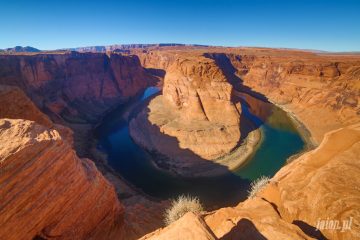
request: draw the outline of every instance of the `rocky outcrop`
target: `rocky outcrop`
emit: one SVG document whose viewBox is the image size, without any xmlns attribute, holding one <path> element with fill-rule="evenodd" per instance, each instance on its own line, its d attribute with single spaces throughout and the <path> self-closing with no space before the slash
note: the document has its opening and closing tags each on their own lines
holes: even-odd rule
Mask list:
<svg viewBox="0 0 360 240">
<path fill-rule="evenodd" d="M 2 198 L 0 205 L 0 237 L 6 239 L 31 239 L 35 237 L 58 239 L 104 239 L 116 229 L 121 237 L 123 217 L 123 208 L 118 201 L 113 186 L 108 183 L 95 167 L 94 163 L 87 159 L 79 159 L 67 142 L 63 140 L 59 133 L 55 130 L 51 130 L 32 121 L 22 120 L 0 119 L 0 139 L 1 143 L 0 150 L 0 186 L 0 194 Z"/>
<path fill-rule="evenodd" d="M 139 60 L 136 56 L 124 56 L 120 54 L 81 53 L 71 52 L 72 53 L 54 54 L 18 55 L 4 55 L 0 56 L 0 84 L 16 86 L 20 87 L 32 100 L 38 107 L 50 115 L 52 119 L 61 122 L 64 120 L 68 122 L 95 122 L 107 111 L 141 92 L 144 88 L 148 86 L 153 79 L 141 66 Z"/>
<path fill-rule="evenodd" d="M 161 126 L 161 131 L 168 135 L 176 137 L 179 141 L 180 147 L 189 149 L 204 159 L 214 159 L 229 153 L 236 146 L 240 139 L 240 128 L 239 130 L 241 106 L 235 104 L 231 101 L 232 87 L 227 81 L 221 70 L 216 66 L 214 62 L 202 58 L 198 59 L 179 59 L 169 68 L 165 77 L 163 91 L 163 98 L 170 107 L 179 111 L 179 116 L 170 123 Z"/>
<path fill-rule="evenodd" d="M 196 227 L 196 231 L 201 228 L 202 232 L 198 235 L 203 237 L 210 233 L 214 234 L 216 238 L 224 240 L 231 239 L 319 239 L 358 239 L 360 231 L 358 220 L 360 205 L 360 196 L 358 187 L 360 182 L 360 123 L 336 130 L 325 135 L 323 142 L 314 150 L 304 154 L 284 167 L 271 179 L 270 183 L 253 198 L 247 200 L 234 207 L 223 208 L 200 216 L 198 222 L 204 220 L 206 224 L 202 224 L 200 228 Z M 182 236 L 188 232 L 191 222 L 196 220 L 192 213 L 186 218 L 181 219 L 167 227 L 150 234 L 143 239 L 165 239 L 169 236 Z"/>
<path fill-rule="evenodd" d="M 321 233 L 328 239 L 356 239 L 360 237 L 359 213 L 360 205 L 360 193 L 358 187 L 360 183 L 360 123 L 356 124 L 327 133 L 318 148 L 303 155 L 291 163 L 281 169 L 274 177 L 269 185 L 259 196 L 274 204 L 282 218 L 287 221 L 302 227 L 311 226 L 315 228 L 320 228 Z M 325 222 L 327 220 L 336 221 L 340 222 L 335 226 L 339 229 L 331 229 L 331 225 L 321 225 L 321 221 Z M 352 221 L 349 225 L 345 226 L 346 221 Z"/>
<path fill-rule="evenodd" d="M 34 121 L 41 125 L 50 128 L 54 126 L 50 119 L 37 108 L 31 100 L 26 97 L 26 96 L 19 88 L 10 86 L 0 85 L 0 118 L 23 119 Z"/>
<path fill-rule="evenodd" d="M 54 129 L 58 131 L 64 140 L 66 140 L 73 147 L 73 133 L 71 129 L 62 125 L 58 124 L 54 124 L 45 114 L 41 112 L 29 98 L 17 87 L 10 86 L 0 85 L 0 118 L 21 119 L 29 120 L 33 121 L 50 129 Z"/>
<path fill-rule="evenodd" d="M 213 163 L 204 160 L 213 160 L 226 155 L 240 143 L 240 120 L 241 106 L 232 102 L 232 86 L 228 82 L 222 71 L 217 67 L 214 61 L 206 58 L 180 58 L 169 67 L 164 82 L 163 95 L 155 98 L 150 103 L 130 124 L 130 133 L 137 142 L 146 148 L 164 155 L 171 160 L 165 162 L 167 167 L 182 175 L 192 175 L 206 172 L 202 164 L 208 165 Z"/>
<path fill-rule="evenodd" d="M 209 228 L 205 224 L 201 217 L 198 216 L 191 212 L 189 212 L 177 221 L 172 224 L 166 228 L 160 229 L 141 238 L 140 240 L 169 240 L 167 239 L 176 240 L 184 240 L 182 239 L 191 240 L 215 240 L 216 238 Z"/>
</svg>

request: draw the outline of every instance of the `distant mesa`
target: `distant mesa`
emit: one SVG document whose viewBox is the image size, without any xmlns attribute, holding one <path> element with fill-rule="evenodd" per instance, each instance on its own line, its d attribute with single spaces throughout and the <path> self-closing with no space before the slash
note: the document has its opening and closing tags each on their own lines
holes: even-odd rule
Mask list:
<svg viewBox="0 0 360 240">
<path fill-rule="evenodd" d="M 17 46 L 13 48 L 8 48 L 4 50 L 0 50 L 0 52 L 14 53 L 23 52 L 41 52 L 41 50 L 35 48 L 30 46 L 23 47 L 21 46 Z"/>
<path fill-rule="evenodd" d="M 112 51 L 123 52 L 125 53 L 131 49 L 138 48 L 162 47 L 180 47 L 184 46 L 203 47 L 208 47 L 207 45 L 189 44 L 169 43 L 158 43 L 154 44 L 118 44 L 103 46 L 93 46 L 83 47 L 71 48 L 59 49 L 62 50 L 74 51 L 83 52 L 101 52 Z"/>
</svg>

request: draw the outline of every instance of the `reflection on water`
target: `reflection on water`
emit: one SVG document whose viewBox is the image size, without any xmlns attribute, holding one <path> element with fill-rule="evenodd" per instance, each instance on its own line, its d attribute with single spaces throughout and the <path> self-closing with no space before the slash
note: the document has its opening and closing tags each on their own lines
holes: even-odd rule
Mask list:
<svg viewBox="0 0 360 240">
<path fill-rule="evenodd" d="M 174 197 L 180 194 L 189 194 L 199 196 L 206 205 L 216 208 L 235 204 L 240 201 L 245 199 L 250 181 L 262 175 L 272 176 L 285 162 L 288 157 L 300 151 L 304 147 L 304 143 L 292 122 L 285 112 L 271 104 L 263 102 L 243 93 L 243 114 L 259 126 L 262 132 L 263 140 L 260 144 L 257 151 L 252 155 L 245 165 L 231 174 L 219 177 L 188 179 L 183 179 L 175 177 L 157 169 L 152 163 L 151 159 L 156 156 L 151 155 L 133 142 L 129 134 L 128 128 L 128 124 L 122 117 L 124 108 L 115 111 L 109 115 L 97 129 L 96 132 L 99 139 L 99 149 L 107 153 L 109 165 L 129 181 L 150 195 L 157 197 L 164 198 Z M 139 101 L 143 101 L 160 90 L 155 87 L 151 87 L 146 90 Z"/>
<path fill-rule="evenodd" d="M 266 103 L 251 96 L 244 93 L 243 98 L 247 104 L 243 104 L 243 113 L 257 123 L 259 123 L 262 134 L 262 141 L 258 147 L 257 151 L 250 157 L 249 161 L 238 170 L 234 171 L 236 175 L 252 180 L 257 178 L 262 175 L 273 176 L 285 163 L 287 158 L 303 149 L 305 143 L 299 134 L 293 122 L 287 114 L 286 112 L 270 103 Z"/>
</svg>

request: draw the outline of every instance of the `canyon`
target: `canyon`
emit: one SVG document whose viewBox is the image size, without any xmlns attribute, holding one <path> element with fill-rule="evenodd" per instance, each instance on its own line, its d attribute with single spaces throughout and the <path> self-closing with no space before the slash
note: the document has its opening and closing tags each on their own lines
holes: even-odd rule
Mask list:
<svg viewBox="0 0 360 240">
<path fill-rule="evenodd" d="M 126 54 L 116 53 L 115 49 L 103 53 L 77 52 L 73 51 L 7 54 L 0 54 L 0 154 L 1 170 L 0 237 L 7 239 L 133 239 L 181 239 L 235 239 L 359 239 L 359 203 L 360 125 L 360 57 L 356 55 L 319 54 L 307 51 L 257 48 L 235 48 L 196 46 L 134 46 L 126 49 Z M 108 166 L 104 157 L 97 151 L 92 130 L 108 113 L 141 95 L 146 88 L 158 84 L 163 91 L 137 108 L 129 123 L 129 131 L 135 142 L 144 148 L 167 157 L 158 167 L 185 177 L 206 176 L 216 167 L 227 173 L 245 159 L 237 159 L 236 164 L 218 160 L 235 150 L 243 141 L 254 145 L 248 148 L 253 151 L 260 138 L 257 128 L 244 118 L 239 93 L 244 92 L 282 108 L 293 118 L 310 147 L 287 163 L 255 197 L 235 205 L 199 214 L 189 213 L 164 229 L 163 213 L 169 202 L 147 196 Z M 318 219 L 353 219 L 352 229 L 342 232 L 329 229 L 315 230 Z M 255 114 L 261 118 L 270 114 L 264 109 Z M 243 132 L 241 127 L 249 123 L 248 132 Z"/>
</svg>

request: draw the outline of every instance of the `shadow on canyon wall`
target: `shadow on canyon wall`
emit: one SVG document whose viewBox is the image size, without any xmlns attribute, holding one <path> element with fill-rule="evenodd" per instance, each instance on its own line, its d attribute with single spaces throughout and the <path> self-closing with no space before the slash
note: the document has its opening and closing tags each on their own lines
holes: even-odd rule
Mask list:
<svg viewBox="0 0 360 240">
<path fill-rule="evenodd" d="M 251 89 L 250 87 L 243 85 L 243 81 L 237 74 L 238 71 L 234 66 L 231 61 L 231 60 L 227 54 L 223 53 L 204 53 L 204 57 L 206 57 L 214 60 L 216 64 L 223 72 L 226 77 L 232 85 L 235 91 L 240 92 L 244 92 L 256 98 L 260 99 L 265 102 L 269 102 L 267 97 L 264 95 Z M 241 56 L 237 55 L 235 55 L 231 57 L 233 57 L 241 60 Z"/>
<path fill-rule="evenodd" d="M 204 53 L 204 57 L 210 58 L 215 61 L 216 65 L 222 70 L 229 83 L 232 85 L 231 102 L 235 104 L 241 103 L 242 111 L 243 114 L 240 115 L 240 122 L 241 138 L 238 144 L 239 146 L 250 132 L 260 127 L 265 121 L 272 113 L 272 109 L 270 106 L 271 104 L 266 96 L 262 94 L 255 91 L 249 87 L 243 85 L 243 81 L 237 74 L 238 70 L 235 68 L 227 54 L 223 53 Z M 236 58 L 241 58 L 241 56 L 232 56 Z M 246 97 L 246 94 L 251 95 Z M 261 101 L 261 104 L 258 103 Z"/>
</svg>

